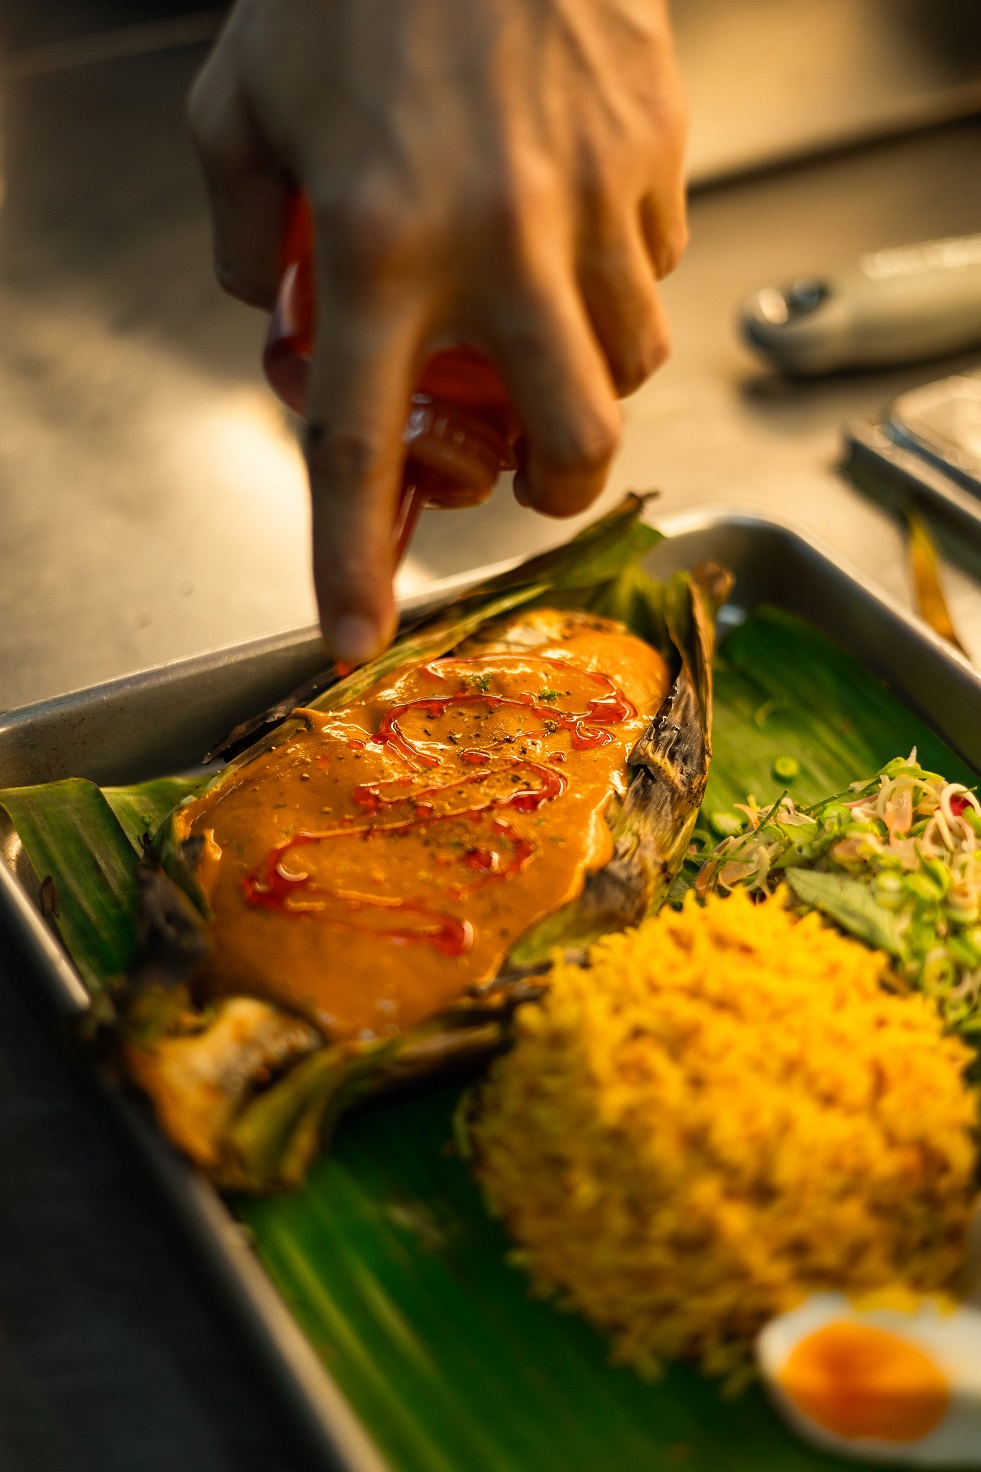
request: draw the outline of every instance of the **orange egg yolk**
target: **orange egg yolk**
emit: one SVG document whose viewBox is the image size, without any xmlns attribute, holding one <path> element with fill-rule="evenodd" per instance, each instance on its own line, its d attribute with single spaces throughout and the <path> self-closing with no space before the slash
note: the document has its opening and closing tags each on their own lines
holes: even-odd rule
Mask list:
<svg viewBox="0 0 981 1472">
<path fill-rule="evenodd" d="M 883 1330 L 851 1321 L 832 1322 L 802 1340 L 792 1351 L 779 1375 L 780 1386 L 793 1403 L 818 1425 L 842 1437 L 908 1443 L 922 1438 L 942 1421 L 950 1398 L 946 1378 L 927 1354 L 913 1344 Z"/>
</svg>

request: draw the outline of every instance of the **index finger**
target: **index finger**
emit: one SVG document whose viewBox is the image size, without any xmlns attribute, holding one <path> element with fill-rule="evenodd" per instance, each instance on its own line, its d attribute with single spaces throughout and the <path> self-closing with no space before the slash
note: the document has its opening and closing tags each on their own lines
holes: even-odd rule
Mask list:
<svg viewBox="0 0 981 1472">
<path fill-rule="evenodd" d="M 313 510 L 313 569 L 322 629 L 329 649 L 337 661 L 362 664 L 388 644 L 395 630 L 393 533 L 404 465 L 403 429 L 408 409 L 420 331 L 419 313 L 403 305 L 385 307 L 376 300 L 339 300 L 336 291 L 327 297 L 318 286 L 318 330 L 310 388 L 306 451 Z"/>
</svg>

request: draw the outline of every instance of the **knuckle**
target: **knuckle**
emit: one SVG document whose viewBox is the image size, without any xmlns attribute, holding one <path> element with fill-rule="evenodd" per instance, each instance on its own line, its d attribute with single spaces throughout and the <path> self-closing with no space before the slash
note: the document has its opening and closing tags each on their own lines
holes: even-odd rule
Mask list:
<svg viewBox="0 0 981 1472">
<path fill-rule="evenodd" d="M 664 277 L 677 268 L 685 252 L 688 242 L 688 230 L 686 221 L 682 219 L 668 228 L 661 237 L 657 254 L 657 266 L 659 275 Z"/>
<path fill-rule="evenodd" d="M 653 355 L 641 350 L 628 350 L 622 352 L 610 366 L 618 396 L 626 397 L 637 391 L 657 369 L 663 360 L 663 356 L 654 361 Z"/>
<path fill-rule="evenodd" d="M 371 279 L 404 271 L 414 254 L 415 232 L 413 217 L 399 190 L 366 179 L 341 199 L 315 209 L 319 229 L 331 253 L 335 265 L 347 279 Z"/>
<path fill-rule="evenodd" d="M 688 243 L 688 229 L 684 202 L 680 199 L 676 201 L 651 195 L 645 197 L 640 206 L 640 219 L 643 237 L 649 258 L 659 279 L 669 274 L 680 263 Z"/>
<path fill-rule="evenodd" d="M 618 138 L 612 141 L 596 138 L 583 143 L 580 148 L 576 167 L 575 186 L 580 211 L 584 219 L 593 222 L 590 233 L 596 232 L 596 222 L 617 219 L 622 211 L 623 200 L 632 187 L 640 145 Z"/>
<path fill-rule="evenodd" d="M 561 433 L 553 437 L 552 442 L 544 448 L 543 459 L 551 471 L 559 474 L 592 477 L 601 475 L 606 469 L 619 444 L 620 424 L 615 405 L 608 412 L 595 406 L 588 410 L 583 410 L 565 424 Z"/>
<path fill-rule="evenodd" d="M 667 65 L 656 73 L 649 74 L 643 107 L 645 122 L 645 135 L 648 140 L 654 139 L 660 152 L 673 160 L 680 161 L 688 133 L 689 112 L 685 89 L 674 54 L 667 58 Z"/>
<path fill-rule="evenodd" d="M 330 602 L 335 609 L 346 606 L 350 610 L 360 605 L 370 604 L 373 595 L 379 596 L 383 590 L 387 567 L 380 558 L 368 559 L 353 552 L 345 546 L 336 545 L 320 555 L 320 568 L 329 581 L 331 592 Z"/>
<path fill-rule="evenodd" d="M 216 255 L 214 262 L 214 273 L 219 286 L 227 294 L 238 299 L 247 300 L 245 288 L 233 266 L 224 256 Z"/>
<path fill-rule="evenodd" d="M 275 302 L 276 290 L 275 281 L 260 272 L 255 266 L 248 268 L 232 265 L 225 257 L 216 257 L 214 264 L 215 277 L 222 291 L 248 305 L 265 310 L 271 310 Z"/>
<path fill-rule="evenodd" d="M 637 387 L 656 372 L 665 362 L 670 354 L 670 339 L 666 328 L 661 324 L 651 328 L 638 345 L 636 357 L 636 364 L 638 375 Z"/>
<path fill-rule="evenodd" d="M 687 137 L 688 125 L 687 109 L 680 89 L 667 89 L 659 93 L 651 114 L 653 130 L 663 152 L 673 159 L 682 152 Z"/>
<path fill-rule="evenodd" d="M 624 363 L 617 377 L 617 389 L 621 397 L 629 396 L 640 389 L 662 366 L 669 356 L 669 345 L 662 340 L 635 354 Z"/>
<path fill-rule="evenodd" d="M 485 231 L 502 259 L 509 263 L 525 261 L 533 247 L 533 243 L 549 230 L 556 218 L 556 187 L 552 170 L 530 153 L 527 157 L 507 157 L 483 180 L 474 213 L 480 228 Z"/>
<path fill-rule="evenodd" d="M 212 73 L 212 66 L 210 62 L 199 74 L 192 85 L 188 95 L 185 108 L 187 125 L 192 144 L 201 158 L 207 160 L 224 155 L 227 151 L 227 137 L 228 131 L 225 107 Z"/>
<path fill-rule="evenodd" d="M 192 143 L 200 153 L 206 153 L 210 146 L 213 127 L 210 104 L 207 98 L 207 76 L 203 73 L 197 77 L 188 94 L 185 111 L 187 125 Z"/>
<path fill-rule="evenodd" d="M 353 487 L 361 484 L 372 476 L 379 462 L 378 448 L 371 436 L 360 430 L 313 421 L 307 427 L 304 450 L 309 473 L 312 481 L 327 487 Z"/>
<path fill-rule="evenodd" d="M 666 136 L 679 158 L 683 153 L 687 139 L 689 119 L 688 110 L 683 92 L 679 86 L 668 98 L 664 120 L 664 131 Z"/>
</svg>

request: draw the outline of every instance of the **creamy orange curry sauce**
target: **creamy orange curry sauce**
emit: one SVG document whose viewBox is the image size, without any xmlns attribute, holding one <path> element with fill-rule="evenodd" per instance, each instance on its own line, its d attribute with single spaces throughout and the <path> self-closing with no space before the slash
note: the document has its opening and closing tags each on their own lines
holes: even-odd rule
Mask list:
<svg viewBox="0 0 981 1472">
<path fill-rule="evenodd" d="M 198 876 L 213 910 L 213 956 L 200 982 L 208 995 L 249 993 L 308 1015 L 329 1037 L 383 1036 L 406 1028 L 495 976 L 511 946 L 530 926 L 577 895 L 587 872 L 608 862 L 613 844 L 604 814 L 611 795 L 627 788 L 626 757 L 666 695 L 669 674 L 661 655 L 617 624 L 588 615 L 541 610 L 500 624 L 447 657 L 394 672 L 353 705 L 328 713 L 305 711 L 307 729 L 242 768 L 238 774 L 182 811 L 178 834 L 205 838 Z"/>
</svg>

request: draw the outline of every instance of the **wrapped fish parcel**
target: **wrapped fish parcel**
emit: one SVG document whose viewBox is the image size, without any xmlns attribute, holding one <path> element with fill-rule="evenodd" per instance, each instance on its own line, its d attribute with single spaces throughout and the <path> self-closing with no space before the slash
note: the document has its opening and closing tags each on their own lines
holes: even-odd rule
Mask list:
<svg viewBox="0 0 981 1472">
<path fill-rule="evenodd" d="M 560 549 L 528 562 L 409 627 L 385 654 L 345 676 L 333 675 L 167 816 L 141 866 L 140 949 L 115 1004 L 117 1053 L 126 1076 L 148 1095 L 169 1138 L 223 1187 L 259 1191 L 298 1184 L 344 1110 L 361 1098 L 441 1070 L 471 1067 L 505 1045 L 514 1006 L 535 993 L 554 947 L 581 948 L 603 933 L 635 924 L 663 903 L 687 850 L 709 768 L 714 613 L 731 582 L 716 566 L 656 584 L 638 564 L 658 536 L 642 519 L 643 501 L 632 497 Z"/>
</svg>

